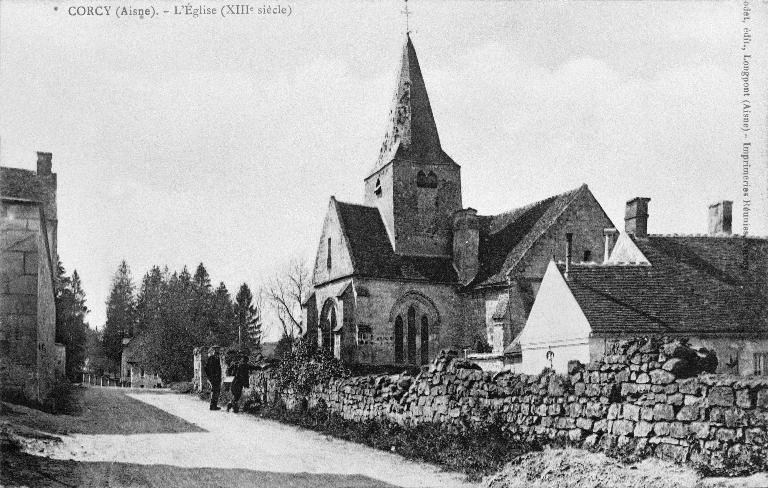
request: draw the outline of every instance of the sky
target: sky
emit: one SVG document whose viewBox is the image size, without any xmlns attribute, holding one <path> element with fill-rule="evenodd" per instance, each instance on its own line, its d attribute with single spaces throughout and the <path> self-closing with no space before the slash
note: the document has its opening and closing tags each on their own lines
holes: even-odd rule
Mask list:
<svg viewBox="0 0 768 488">
<path fill-rule="evenodd" d="M 405 24 L 402 1 L 285 2 L 292 15 L 188 16 L 161 13 L 182 4 L 159 1 L 134 4 L 161 12 L 153 18 L 72 15 L 69 7 L 100 5 L 86 2 L 0 0 L 0 159 L 1 165 L 35 169 L 35 151 L 53 152 L 53 170 L 58 174 L 59 254 L 67 270 L 77 269 L 87 293 L 91 326 L 103 326 L 111 278 L 123 258 L 137 280 L 154 264 L 178 269 L 203 262 L 215 284 L 222 280 L 232 292 L 244 281 L 254 288 L 298 258 L 312 263 L 330 194 L 343 201 L 362 202 L 363 179 L 375 161 L 384 133 L 404 38 Z M 486 214 L 499 213 L 587 183 L 614 223 L 622 230 L 624 203 L 635 196 L 650 197 L 650 233 L 706 233 L 708 205 L 720 200 L 734 200 L 734 230 L 742 232 L 742 143 L 751 142 L 749 235 L 768 235 L 766 114 L 767 4 L 748 0 L 752 18 L 743 23 L 743 2 L 409 2 L 412 34 L 444 150 L 462 167 L 463 204 Z M 750 131 L 742 131 L 744 53 L 750 53 Z M 743 27 L 752 27 L 752 42 L 742 51 Z M 224 2 L 206 1 L 198 4 L 219 9 Z"/>
</svg>

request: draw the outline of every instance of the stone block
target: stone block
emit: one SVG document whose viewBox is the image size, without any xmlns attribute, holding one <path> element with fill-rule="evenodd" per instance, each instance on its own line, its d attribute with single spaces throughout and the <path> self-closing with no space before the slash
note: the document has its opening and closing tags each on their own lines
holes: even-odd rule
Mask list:
<svg viewBox="0 0 768 488">
<path fill-rule="evenodd" d="M 757 392 L 756 399 L 756 407 L 763 409 L 768 409 L 768 388 L 763 388 Z"/>
<path fill-rule="evenodd" d="M 624 404 L 622 410 L 622 418 L 629 420 L 636 421 L 640 420 L 640 407 L 632 404 Z"/>
<path fill-rule="evenodd" d="M 655 455 L 663 459 L 670 460 L 674 462 L 681 463 L 685 461 L 688 455 L 689 449 L 688 447 L 670 444 L 662 443 L 657 446 L 655 451 Z"/>
<path fill-rule="evenodd" d="M 673 406 L 668 404 L 656 404 L 653 411 L 655 420 L 661 420 L 668 421 L 673 420 L 675 416 Z"/>
<path fill-rule="evenodd" d="M 586 386 L 584 382 L 579 382 L 574 384 L 574 393 L 576 396 L 580 396 L 584 394 Z"/>
<path fill-rule="evenodd" d="M 715 434 L 715 438 L 720 441 L 726 442 L 730 442 L 734 441 L 737 437 L 737 433 L 735 429 L 727 428 L 718 428 Z"/>
<path fill-rule="evenodd" d="M 594 421 L 590 419 L 582 417 L 576 419 L 575 424 L 579 429 L 582 429 L 587 431 L 591 431 L 594 424 Z"/>
<path fill-rule="evenodd" d="M 649 421 L 653 420 L 653 409 L 654 408 L 645 406 L 641 408 L 641 419 L 644 420 Z"/>
<path fill-rule="evenodd" d="M 686 438 L 689 432 L 688 425 L 681 422 L 672 422 L 670 425 L 670 436 L 677 439 L 682 439 Z"/>
<path fill-rule="evenodd" d="M 724 421 L 726 427 L 733 428 L 742 426 L 744 422 L 745 415 L 743 410 L 739 408 L 730 408 L 723 411 Z"/>
<path fill-rule="evenodd" d="M 749 389 L 739 389 L 736 393 L 736 406 L 743 408 L 751 408 L 753 403 L 751 395 Z"/>
<path fill-rule="evenodd" d="M 639 421 L 636 425 L 633 433 L 635 437 L 647 437 L 653 430 L 654 424 L 644 421 Z"/>
<path fill-rule="evenodd" d="M 601 419 L 595 421 L 592 428 L 593 432 L 600 433 L 608 432 L 608 421 L 605 419 Z"/>
<path fill-rule="evenodd" d="M 709 436 L 710 430 L 710 426 L 708 422 L 692 422 L 689 427 L 692 434 L 694 434 L 697 438 L 701 439 L 705 439 Z"/>
<path fill-rule="evenodd" d="M 631 421 L 627 420 L 617 420 L 614 421 L 611 433 L 615 435 L 625 435 L 632 434 L 635 427 L 635 423 Z"/>
<path fill-rule="evenodd" d="M 571 442 L 577 442 L 581 441 L 583 436 L 583 431 L 579 428 L 575 428 L 568 431 L 568 437 Z"/>
<path fill-rule="evenodd" d="M 670 424 L 667 422 L 656 422 L 653 428 L 654 432 L 659 436 L 665 436 L 669 435 L 670 431 Z"/>
<path fill-rule="evenodd" d="M 663 369 L 656 369 L 650 372 L 650 378 L 652 383 L 656 385 L 666 385 L 672 383 L 675 379 L 675 375 Z"/>
<path fill-rule="evenodd" d="M 707 399 L 710 405 L 729 407 L 733 406 L 735 403 L 735 397 L 733 388 L 728 386 L 715 386 L 710 389 Z"/>
<path fill-rule="evenodd" d="M 698 420 L 700 416 L 699 407 L 690 405 L 681 407 L 681 408 L 677 414 L 676 418 L 681 421 L 689 421 Z"/>
<path fill-rule="evenodd" d="M 643 372 L 638 375 L 635 381 L 638 384 L 646 384 L 650 382 L 651 378 L 648 374 Z"/>
<path fill-rule="evenodd" d="M 619 418 L 621 411 L 622 405 L 617 403 L 614 403 L 609 406 L 608 410 L 607 419 L 612 420 Z"/>
<path fill-rule="evenodd" d="M 25 275 L 12 278 L 9 281 L 9 291 L 11 294 L 30 295 L 37 295 L 37 274 L 33 275 Z"/>
<path fill-rule="evenodd" d="M 24 253 L 24 274 L 29 275 L 37 275 L 38 271 L 38 253 Z"/>
</svg>

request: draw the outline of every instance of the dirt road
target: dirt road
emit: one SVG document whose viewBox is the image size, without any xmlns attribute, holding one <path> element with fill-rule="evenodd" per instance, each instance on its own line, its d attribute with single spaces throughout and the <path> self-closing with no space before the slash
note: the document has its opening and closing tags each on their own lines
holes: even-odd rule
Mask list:
<svg viewBox="0 0 768 488">
<path fill-rule="evenodd" d="M 44 445 L 37 454 L 60 460 L 72 460 L 89 463 L 125 463 L 129 465 L 143 465 L 142 478 L 147 472 L 147 465 L 164 465 L 166 471 L 170 467 L 198 470 L 198 474 L 189 479 L 198 481 L 202 479 L 198 468 L 231 471 L 230 476 L 216 482 L 216 486 L 237 486 L 241 477 L 249 472 L 262 474 L 260 486 L 432 486 L 437 487 L 466 486 L 461 475 L 441 472 L 435 467 L 406 460 L 396 455 L 249 415 L 209 411 L 205 403 L 186 395 L 135 393 L 129 396 L 197 427 L 201 430 L 175 433 L 103 434 L 74 434 L 63 436 L 61 443 Z M 165 473 L 162 477 L 165 481 L 150 484 L 166 488 L 175 478 Z M 189 477 L 177 472 L 176 480 Z M 259 478 L 246 481 L 251 487 Z"/>
</svg>

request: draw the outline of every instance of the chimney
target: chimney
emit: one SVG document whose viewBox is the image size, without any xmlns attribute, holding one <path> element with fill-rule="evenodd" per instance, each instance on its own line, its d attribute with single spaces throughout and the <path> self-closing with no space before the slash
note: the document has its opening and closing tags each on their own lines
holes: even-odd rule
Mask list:
<svg viewBox="0 0 768 488">
<path fill-rule="evenodd" d="M 605 240 L 603 262 L 607 262 L 614 247 L 618 238 L 619 232 L 616 228 L 605 228 L 603 232 Z"/>
<path fill-rule="evenodd" d="M 566 235 L 566 247 L 565 272 L 567 277 L 571 267 L 572 259 L 573 237 L 573 233 L 569 232 Z"/>
<path fill-rule="evenodd" d="M 37 152 L 37 175 L 50 175 L 52 171 L 52 153 L 46 152 Z"/>
<path fill-rule="evenodd" d="M 625 214 L 625 230 L 627 234 L 637 237 L 646 237 L 648 233 L 647 231 L 648 213 L 648 203 L 651 198 L 643 197 L 636 197 L 626 203 Z"/>
<path fill-rule="evenodd" d="M 479 269 L 479 221 L 476 209 L 468 208 L 456 211 L 453 215 L 453 264 L 459 278 L 460 283 L 467 286 L 475 277 Z"/>
<path fill-rule="evenodd" d="M 709 216 L 708 220 L 709 234 L 714 235 L 720 234 L 729 235 L 732 233 L 732 208 L 733 202 L 725 200 L 709 205 Z"/>
</svg>

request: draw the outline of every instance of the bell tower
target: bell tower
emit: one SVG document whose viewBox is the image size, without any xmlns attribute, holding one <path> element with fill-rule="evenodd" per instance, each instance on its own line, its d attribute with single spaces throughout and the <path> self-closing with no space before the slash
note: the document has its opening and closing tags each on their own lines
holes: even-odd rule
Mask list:
<svg viewBox="0 0 768 488">
<path fill-rule="evenodd" d="M 406 34 L 399 73 L 383 143 L 374 167 L 365 180 L 365 205 L 378 206 L 395 252 L 402 255 L 451 257 L 452 253 L 452 215 L 462 208 L 460 167 L 442 150 L 438 133 L 424 81 L 410 35 Z"/>
</svg>

